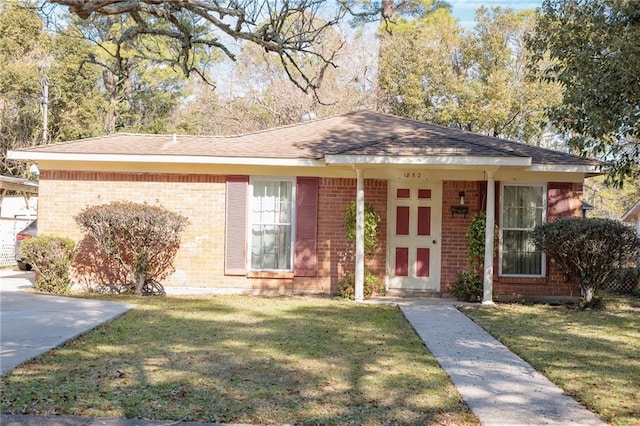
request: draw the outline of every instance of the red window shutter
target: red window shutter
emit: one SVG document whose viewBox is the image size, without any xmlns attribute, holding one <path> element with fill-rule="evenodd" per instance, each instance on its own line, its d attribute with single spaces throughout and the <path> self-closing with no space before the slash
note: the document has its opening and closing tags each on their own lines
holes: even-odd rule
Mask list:
<svg viewBox="0 0 640 426">
<path fill-rule="evenodd" d="M 296 232 L 294 268 L 294 276 L 300 276 L 311 277 L 317 275 L 317 233 L 319 178 L 313 177 L 298 177 L 296 185 Z"/>
<path fill-rule="evenodd" d="M 246 275 L 246 270 L 247 213 L 247 202 L 248 180 L 248 176 L 228 176 L 226 187 L 226 205 L 225 254 L 225 275 Z"/>
<path fill-rule="evenodd" d="M 571 192 L 571 184 L 567 183 L 549 182 L 547 189 L 547 202 L 548 222 L 558 219 L 573 217 L 570 204 Z"/>
</svg>

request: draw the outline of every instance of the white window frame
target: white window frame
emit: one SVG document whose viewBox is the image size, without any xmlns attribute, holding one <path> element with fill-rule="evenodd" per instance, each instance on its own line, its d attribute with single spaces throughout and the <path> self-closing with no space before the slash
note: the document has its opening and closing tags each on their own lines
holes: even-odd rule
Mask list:
<svg viewBox="0 0 640 426">
<path fill-rule="evenodd" d="M 295 236 L 296 224 L 296 177 L 264 176 L 251 176 L 249 182 L 249 207 L 247 217 L 247 248 L 248 252 L 246 257 L 247 271 L 280 272 L 294 272 L 295 247 L 296 235 Z M 252 220 L 252 215 L 254 203 L 253 191 L 255 182 L 264 182 L 267 181 L 276 181 L 278 182 L 287 181 L 291 183 L 292 192 L 291 197 L 291 223 L 290 221 L 291 231 L 289 269 L 257 269 L 252 267 L 252 246 L 253 233 L 252 231 L 254 223 Z"/>
<path fill-rule="evenodd" d="M 499 265 L 499 276 L 519 278 L 542 278 L 546 277 L 546 254 L 543 250 L 541 253 L 541 274 L 507 274 L 503 273 L 503 263 L 504 223 L 504 188 L 507 187 L 519 186 L 526 187 L 538 187 L 542 188 L 542 224 L 546 223 L 547 219 L 547 212 L 548 208 L 547 201 L 547 183 L 531 182 L 529 183 L 501 183 L 500 190 L 500 213 L 499 217 L 500 221 L 499 234 L 499 257 L 498 261 Z M 507 230 L 524 231 L 530 230 L 530 228 L 507 228 Z"/>
</svg>

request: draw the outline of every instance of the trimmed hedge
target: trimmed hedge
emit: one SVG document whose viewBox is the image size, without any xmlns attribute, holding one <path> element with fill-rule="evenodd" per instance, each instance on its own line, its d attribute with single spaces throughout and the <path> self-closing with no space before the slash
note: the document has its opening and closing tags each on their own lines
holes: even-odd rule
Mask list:
<svg viewBox="0 0 640 426">
<path fill-rule="evenodd" d="M 617 269 L 629 267 L 635 261 L 640 240 L 633 230 L 616 220 L 597 218 L 573 218 L 559 220 L 536 227 L 533 232 L 533 242 L 558 264 L 569 278 L 575 278 L 580 285 L 584 305 L 589 306 L 599 290 L 604 288 L 614 275 Z"/>
<path fill-rule="evenodd" d="M 21 245 L 21 250 L 26 262 L 31 264 L 36 273 L 35 289 L 39 291 L 56 294 L 67 294 L 71 291 L 70 269 L 75 253 L 75 244 L 71 239 L 60 237 L 42 235 L 23 241 Z"/>
<path fill-rule="evenodd" d="M 130 202 L 114 202 L 107 204 L 88 207 L 74 218 L 81 229 L 93 238 L 102 252 L 112 260 L 111 265 L 118 269 L 118 274 L 126 277 L 131 290 L 137 295 L 164 294 L 164 290 L 160 282 L 174 271 L 173 262 L 180 246 L 180 235 L 188 223 L 188 219 L 180 214 L 172 212 L 162 207 Z"/>
</svg>

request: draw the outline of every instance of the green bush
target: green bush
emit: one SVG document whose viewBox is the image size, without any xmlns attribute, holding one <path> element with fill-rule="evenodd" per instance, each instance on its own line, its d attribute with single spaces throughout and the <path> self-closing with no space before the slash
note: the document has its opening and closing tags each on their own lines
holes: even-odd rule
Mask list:
<svg viewBox="0 0 640 426">
<path fill-rule="evenodd" d="M 380 217 L 375 210 L 374 206 L 370 204 L 365 204 L 364 215 L 364 247 L 365 257 L 369 259 L 373 257 L 378 248 L 378 244 L 377 229 Z M 351 202 L 345 214 L 343 224 L 346 234 L 346 239 L 350 246 L 350 253 L 352 257 L 355 252 L 356 228 L 356 202 Z M 364 278 L 364 299 L 370 298 L 373 292 L 380 293 L 385 293 L 385 288 L 378 276 L 372 274 L 369 270 L 365 269 Z M 349 271 L 338 283 L 338 292 L 343 298 L 355 299 L 355 274 Z"/>
<path fill-rule="evenodd" d="M 372 258 L 378 248 L 377 227 L 381 217 L 377 214 L 373 205 L 367 203 L 365 204 L 364 217 L 364 246 L 365 256 L 368 258 Z M 346 240 L 355 247 L 356 233 L 356 202 L 351 202 L 346 211 L 343 224 L 346 234 Z"/>
<path fill-rule="evenodd" d="M 557 220 L 550 223 L 537 226 L 533 232 L 534 243 L 559 265 L 567 277 L 576 279 L 580 286 L 583 299 L 583 306 L 591 306 L 593 300 L 599 290 L 606 287 L 607 283 L 618 269 L 627 267 L 635 261 L 640 240 L 631 228 L 626 226 L 619 221 L 599 218 L 573 218 Z"/>
<path fill-rule="evenodd" d="M 21 250 L 26 262 L 31 264 L 36 273 L 35 289 L 39 291 L 56 294 L 68 294 L 71 288 L 70 269 L 74 256 L 75 244 L 71 239 L 59 237 L 42 235 L 23 241 L 21 245 Z"/>
<path fill-rule="evenodd" d="M 486 212 L 478 212 L 473 218 L 467 229 L 466 235 L 467 243 L 467 257 L 468 255 L 467 265 L 470 270 L 476 270 L 482 267 L 484 263 L 486 226 Z"/>
<path fill-rule="evenodd" d="M 187 217 L 167 210 L 162 207 L 130 202 L 113 202 L 109 204 L 88 207 L 74 218 L 81 229 L 94 239 L 99 249 L 111 259 L 110 263 L 120 269 L 117 274 L 126 276 L 130 287 L 136 295 L 164 293 L 164 288 L 158 283 L 174 271 L 173 262 L 180 246 L 180 234 L 188 223 Z"/>
<path fill-rule="evenodd" d="M 365 269 L 364 282 L 364 298 L 369 299 L 374 292 L 378 294 L 385 294 L 385 288 L 379 277 L 366 270 Z M 349 271 L 338 283 L 338 292 L 341 297 L 348 299 L 355 299 L 355 274 Z"/>
<path fill-rule="evenodd" d="M 456 276 L 456 280 L 452 289 L 452 293 L 457 299 L 469 302 L 478 302 L 482 301 L 483 293 L 483 279 L 478 273 L 466 270 Z"/>
<path fill-rule="evenodd" d="M 451 290 L 452 293 L 457 299 L 470 302 L 478 302 L 483 300 L 483 278 L 481 274 L 484 265 L 486 225 L 486 212 L 480 212 L 474 215 L 465 235 L 467 240 L 467 262 L 466 269 L 457 275 L 456 280 Z M 498 236 L 496 227 L 494 233 L 494 239 Z"/>
</svg>

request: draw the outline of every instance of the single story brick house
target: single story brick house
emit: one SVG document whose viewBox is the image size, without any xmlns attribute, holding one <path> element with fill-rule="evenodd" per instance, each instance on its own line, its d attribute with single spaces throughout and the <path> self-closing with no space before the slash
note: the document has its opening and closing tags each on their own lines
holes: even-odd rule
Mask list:
<svg viewBox="0 0 640 426">
<path fill-rule="evenodd" d="M 487 237 L 484 270 L 484 300 L 489 303 L 493 296 L 576 296 L 579 290 L 529 241 L 529 233 L 536 224 L 562 217 L 582 216 L 583 179 L 599 173 L 599 162 L 559 152 L 370 111 L 361 111 L 248 134 L 226 137 L 119 134 L 9 151 L 9 158 L 36 163 L 40 170 L 39 230 L 43 234 L 64 235 L 79 241 L 84 238 L 72 218 L 85 207 L 120 200 L 156 203 L 190 218 L 176 261 L 176 271 L 164 285 L 222 292 L 333 293 L 346 270 L 356 270 L 356 298 L 361 300 L 363 273 L 365 266 L 383 279 L 388 289 L 399 293 L 448 294 L 467 261 L 465 232 L 475 213 L 486 210 L 488 230 L 498 225 L 498 241 Z M 362 224 L 365 203 L 371 203 L 380 217 L 378 251 L 371 260 L 364 257 Z M 357 235 L 355 261 L 344 260 L 348 247 L 342 222 L 348 205 L 356 200 L 359 229 Z"/>
</svg>

